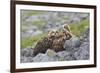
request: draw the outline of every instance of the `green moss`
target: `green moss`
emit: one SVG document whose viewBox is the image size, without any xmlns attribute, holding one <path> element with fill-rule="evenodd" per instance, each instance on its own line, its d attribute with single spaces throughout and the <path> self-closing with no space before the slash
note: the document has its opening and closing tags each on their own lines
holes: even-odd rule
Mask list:
<svg viewBox="0 0 100 73">
<path fill-rule="evenodd" d="M 81 36 L 79 35 L 87 28 L 85 27 L 89 27 L 89 20 L 85 19 L 86 20 L 83 20 L 79 23 L 74 23 L 70 24 L 70 27 L 73 34 L 77 36 Z"/>
<path fill-rule="evenodd" d="M 21 48 L 25 48 L 29 46 L 34 46 L 39 39 L 41 39 L 41 38 L 46 36 L 48 34 L 45 33 L 43 34 L 41 34 L 30 37 L 24 38 L 21 39 Z"/>
<path fill-rule="evenodd" d="M 55 56 L 56 53 L 52 50 L 48 50 L 47 53 L 48 56 L 51 57 Z"/>
</svg>

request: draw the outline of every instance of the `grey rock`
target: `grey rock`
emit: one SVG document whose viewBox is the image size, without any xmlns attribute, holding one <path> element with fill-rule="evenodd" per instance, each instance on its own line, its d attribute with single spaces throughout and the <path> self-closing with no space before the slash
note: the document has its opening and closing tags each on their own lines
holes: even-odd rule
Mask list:
<svg viewBox="0 0 100 73">
<path fill-rule="evenodd" d="M 34 57 L 33 60 L 35 62 L 39 62 L 44 58 L 45 54 L 40 53 Z"/>
<path fill-rule="evenodd" d="M 63 58 L 68 61 L 75 60 L 76 60 L 76 59 L 73 54 L 70 54 L 67 56 Z"/>
<path fill-rule="evenodd" d="M 73 52 L 63 51 L 57 53 L 58 59 L 58 61 L 67 61 L 72 60 L 76 60 L 76 59 L 73 54 L 75 54 Z"/>
<path fill-rule="evenodd" d="M 89 52 L 90 47 L 88 46 L 90 46 L 89 41 L 89 28 L 87 28 L 84 32 L 83 34 L 82 32 L 82 35 L 80 37 L 82 43 L 79 48 L 79 50 L 74 53 L 75 58 L 78 60 L 85 60 L 89 59 L 90 54 L 90 50 Z"/>
<path fill-rule="evenodd" d="M 33 55 L 33 50 L 29 48 L 24 48 L 26 49 L 21 49 L 21 56 L 25 56 L 28 57 Z"/>
<path fill-rule="evenodd" d="M 33 58 L 31 57 L 29 57 L 21 56 L 21 63 L 33 62 Z"/>
<path fill-rule="evenodd" d="M 74 56 L 75 56 L 77 60 L 85 60 L 89 59 L 89 45 L 87 44 L 88 45 L 85 44 L 84 46 L 83 44 L 77 52 L 75 52 Z"/>
<path fill-rule="evenodd" d="M 69 55 L 70 53 L 66 51 L 60 51 L 62 52 L 58 52 L 57 55 L 59 57 L 64 57 Z"/>
<path fill-rule="evenodd" d="M 89 40 L 90 28 L 86 28 L 86 30 L 81 34 L 80 39 L 82 42 L 89 42 Z"/>
<path fill-rule="evenodd" d="M 58 59 L 55 57 L 50 57 L 46 54 L 39 53 L 38 55 L 33 58 L 33 61 L 36 62 L 47 62 L 52 61 L 56 61 Z"/>
<path fill-rule="evenodd" d="M 59 52 L 57 53 L 58 59 L 58 61 L 65 61 L 76 60 L 76 58 L 74 56 L 74 52 L 62 51 L 63 52 Z"/>
<path fill-rule="evenodd" d="M 70 39 L 65 41 L 65 42 L 63 46 L 67 51 L 71 51 L 75 49 L 73 48 L 79 47 L 81 44 L 80 39 L 77 37 L 73 37 Z"/>
<path fill-rule="evenodd" d="M 22 64 L 23 63 L 27 62 L 27 57 L 23 56 L 22 55 L 20 60 Z"/>
<path fill-rule="evenodd" d="M 41 62 L 50 62 L 57 61 L 57 57 L 51 57 L 53 58 L 46 56 L 44 56 L 46 57 L 42 59 Z"/>
<path fill-rule="evenodd" d="M 72 43 L 72 45 L 75 49 L 75 47 L 79 47 L 81 44 L 80 39 L 77 37 L 72 37 L 72 41 L 71 39 Z"/>
</svg>

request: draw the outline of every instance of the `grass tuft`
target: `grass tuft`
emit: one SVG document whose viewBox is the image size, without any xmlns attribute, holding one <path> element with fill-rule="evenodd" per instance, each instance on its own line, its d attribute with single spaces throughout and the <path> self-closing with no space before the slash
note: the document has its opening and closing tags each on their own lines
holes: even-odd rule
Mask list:
<svg viewBox="0 0 100 73">
<path fill-rule="evenodd" d="M 70 27 L 73 34 L 77 36 L 80 36 L 81 33 L 84 32 L 87 27 L 89 27 L 89 20 L 85 19 L 86 20 L 83 20 L 79 23 L 74 23 L 70 24 Z"/>
</svg>

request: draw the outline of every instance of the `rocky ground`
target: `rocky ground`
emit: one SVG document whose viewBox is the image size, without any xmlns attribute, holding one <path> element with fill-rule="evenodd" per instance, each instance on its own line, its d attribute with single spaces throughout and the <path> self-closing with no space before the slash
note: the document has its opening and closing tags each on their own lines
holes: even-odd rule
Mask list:
<svg viewBox="0 0 100 73">
<path fill-rule="evenodd" d="M 33 55 L 33 50 L 30 48 L 25 49 L 21 49 L 21 63 L 34 62 L 43 62 L 58 61 L 64 61 L 79 60 L 88 60 L 90 55 L 88 54 L 90 54 L 89 51 L 89 28 L 87 28 L 80 36 L 80 37 L 73 36 L 70 40 L 66 40 L 64 44 L 63 45 L 63 46 L 66 50 L 58 52 L 57 53 L 52 50 L 48 49 L 45 54 L 41 53 L 37 54 L 34 58 Z"/>
</svg>

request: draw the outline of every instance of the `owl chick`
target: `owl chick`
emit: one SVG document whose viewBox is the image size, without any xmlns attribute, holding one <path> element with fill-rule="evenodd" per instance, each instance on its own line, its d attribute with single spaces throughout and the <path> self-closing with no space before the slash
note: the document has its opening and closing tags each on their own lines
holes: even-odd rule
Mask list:
<svg viewBox="0 0 100 73">
<path fill-rule="evenodd" d="M 71 32 L 70 28 L 68 24 L 64 24 L 62 32 L 65 33 L 67 38 L 65 39 L 69 39 L 73 36 Z"/>
</svg>

